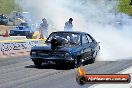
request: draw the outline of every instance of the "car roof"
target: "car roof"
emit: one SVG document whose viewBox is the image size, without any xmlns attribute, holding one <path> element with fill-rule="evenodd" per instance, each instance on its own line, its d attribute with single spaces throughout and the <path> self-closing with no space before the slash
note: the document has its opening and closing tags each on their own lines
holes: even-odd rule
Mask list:
<svg viewBox="0 0 132 88">
<path fill-rule="evenodd" d="M 55 32 L 51 32 L 54 33 L 72 33 L 85 34 L 89 34 L 85 32 L 75 31 L 57 31 Z"/>
</svg>

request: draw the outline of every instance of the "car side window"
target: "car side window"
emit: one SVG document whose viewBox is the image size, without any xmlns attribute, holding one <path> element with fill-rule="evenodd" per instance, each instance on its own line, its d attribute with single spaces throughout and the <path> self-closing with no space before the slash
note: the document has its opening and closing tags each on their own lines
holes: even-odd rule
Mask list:
<svg viewBox="0 0 132 88">
<path fill-rule="evenodd" d="M 88 43 L 88 40 L 85 34 L 84 36 L 83 34 L 82 39 L 82 44 L 84 44 Z"/>
<path fill-rule="evenodd" d="M 88 34 L 87 36 L 89 43 L 93 42 L 93 40 Z"/>
</svg>

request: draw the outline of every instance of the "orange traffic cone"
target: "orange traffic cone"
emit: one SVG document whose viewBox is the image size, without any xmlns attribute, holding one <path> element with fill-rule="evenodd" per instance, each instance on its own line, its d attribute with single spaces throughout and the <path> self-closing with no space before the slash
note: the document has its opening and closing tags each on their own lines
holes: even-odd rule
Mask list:
<svg viewBox="0 0 132 88">
<path fill-rule="evenodd" d="M 2 36 L 5 37 L 9 37 L 9 34 L 6 28 L 6 31 L 4 35 Z"/>
</svg>

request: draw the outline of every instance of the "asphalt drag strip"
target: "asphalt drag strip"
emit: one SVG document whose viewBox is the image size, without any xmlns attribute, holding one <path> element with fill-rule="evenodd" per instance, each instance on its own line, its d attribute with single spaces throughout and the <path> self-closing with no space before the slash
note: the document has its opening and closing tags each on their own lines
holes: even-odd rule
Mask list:
<svg viewBox="0 0 132 88">
<path fill-rule="evenodd" d="M 12 58 L 8 58 L 4 59 L 0 58 L 0 88 L 87 88 L 93 85 L 94 84 L 88 84 L 81 86 L 77 84 L 76 79 L 76 69 L 66 69 L 63 67 L 58 66 L 54 65 L 43 65 L 43 67 L 39 69 L 35 67 L 33 63 L 30 59 L 29 56 L 24 57 L 22 56 L 23 57 Z M 117 73 L 123 70 L 132 66 L 132 60 L 128 59 L 130 60 L 112 61 L 98 61 L 93 64 L 86 65 L 83 67 L 87 72 L 89 74 L 112 74 Z"/>
</svg>

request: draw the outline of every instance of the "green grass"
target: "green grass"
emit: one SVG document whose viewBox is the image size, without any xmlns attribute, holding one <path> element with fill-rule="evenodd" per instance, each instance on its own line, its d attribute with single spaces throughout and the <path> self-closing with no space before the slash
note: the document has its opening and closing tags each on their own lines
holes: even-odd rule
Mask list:
<svg viewBox="0 0 132 88">
<path fill-rule="evenodd" d="M 129 15 L 132 15 L 132 5 L 129 5 L 131 1 L 132 0 L 120 0 L 119 3 L 119 8 L 118 6 L 119 11 L 125 13 Z"/>
<path fill-rule="evenodd" d="M 15 2 L 15 0 L 0 0 L 0 14 L 4 13 L 2 14 L 8 14 L 13 11 L 20 11 L 21 9 Z"/>
<path fill-rule="evenodd" d="M 19 7 L 21 6 L 18 6 L 15 2 L 15 0 L 0 0 L 0 14 L 4 13 L 2 14 L 8 14 L 13 11 L 20 11 L 23 10 Z M 119 6 L 118 7 L 119 11 L 125 13 L 129 15 L 132 15 L 132 5 L 129 5 L 129 4 L 131 0 L 119 0 Z"/>
</svg>

